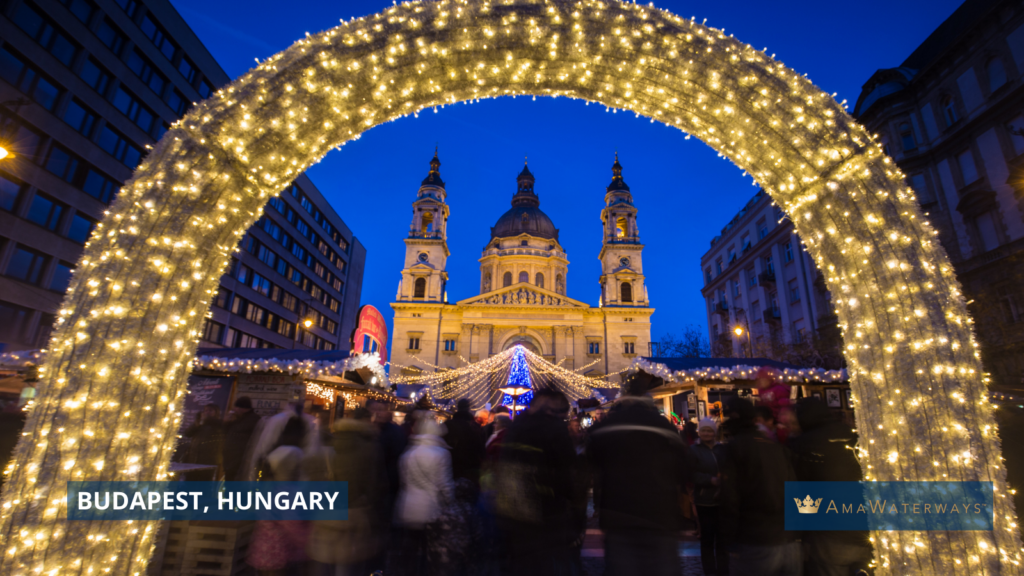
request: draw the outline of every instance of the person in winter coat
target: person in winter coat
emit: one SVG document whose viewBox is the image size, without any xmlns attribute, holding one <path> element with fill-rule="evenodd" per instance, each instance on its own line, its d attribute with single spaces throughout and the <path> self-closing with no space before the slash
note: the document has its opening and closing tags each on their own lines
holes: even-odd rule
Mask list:
<svg viewBox="0 0 1024 576">
<path fill-rule="evenodd" d="M 576 455 L 566 424 L 569 408 L 568 400 L 562 393 L 550 388 L 540 388 L 534 392 L 529 408 L 514 419 L 505 436 L 496 476 L 496 511 L 506 550 L 507 574 L 514 576 L 561 576 L 570 572 L 570 544 L 577 539 L 585 521 L 585 509 L 581 512 L 573 506 L 580 500 L 573 492 L 576 486 L 574 478 Z"/>
<path fill-rule="evenodd" d="M 639 375 L 632 375 L 623 385 L 622 396 L 609 410 L 601 422 L 593 427 L 587 452 L 594 476 L 594 502 L 605 537 L 606 574 L 610 576 L 642 574 L 649 575 L 676 575 L 680 574 L 679 531 L 682 527 L 683 513 L 679 501 L 686 484 L 692 456 L 675 427 L 659 413 L 652 399 L 646 395 L 649 380 Z"/>
<path fill-rule="evenodd" d="M 222 465 L 223 435 L 223 425 L 221 420 L 218 406 L 214 404 L 204 406 L 195 423 L 183 432 L 183 436 L 191 439 L 186 457 L 186 461 L 190 463 L 218 466 Z"/>
<path fill-rule="evenodd" d="M 253 410 L 251 398 L 243 396 L 236 399 L 234 407 L 228 414 L 224 423 L 223 461 L 225 480 L 230 481 L 244 480 L 244 458 L 250 442 L 261 419 Z"/>
<path fill-rule="evenodd" d="M 437 423 L 433 415 L 429 413 L 414 413 L 415 422 L 409 448 L 399 461 L 400 488 L 395 507 L 394 521 L 402 530 L 401 541 L 396 548 L 397 557 L 389 562 L 388 574 L 398 576 L 419 576 L 439 573 L 439 567 L 430 565 L 427 555 L 428 548 L 445 505 L 453 499 L 454 487 L 451 470 L 451 456 L 447 445 L 441 437 L 445 428 Z"/>
<path fill-rule="evenodd" d="M 310 523 L 301 521 L 260 520 L 255 523 L 247 554 L 247 562 L 261 576 L 281 576 L 297 571 L 306 560 L 306 547 Z M 280 434 L 276 447 L 263 458 L 263 467 L 270 481 L 297 481 L 301 479 L 302 463 L 305 455 L 301 445 L 307 432 L 305 421 L 294 414 L 285 424 Z"/>
<path fill-rule="evenodd" d="M 778 441 L 784 443 L 792 433 L 783 424 L 789 420 L 788 416 L 791 414 L 791 387 L 778 380 L 776 370 L 766 366 L 759 369 L 755 382 L 758 389 L 759 406 L 766 406 L 772 411 L 773 419 L 776 424 L 775 433 Z"/>
<path fill-rule="evenodd" d="M 470 400 L 463 398 L 458 401 L 456 414 L 445 424 L 447 431 L 443 438 L 451 449 L 452 473 L 454 479 L 465 478 L 471 481 L 475 485 L 479 484 L 480 468 L 483 456 L 485 440 L 481 426 L 476 422 L 474 416 L 470 410 Z"/>
<path fill-rule="evenodd" d="M 730 544 L 729 568 L 733 573 L 748 576 L 801 576 L 801 550 L 795 534 L 784 529 L 785 482 L 796 480 L 789 452 L 785 447 L 766 438 L 759 430 L 754 422 L 755 412 L 752 404 L 745 399 L 734 398 L 727 404 L 726 413 L 728 419 L 725 423 L 729 438 L 724 451 L 724 462 L 720 462 L 722 485 L 720 517 L 725 538 Z"/>
<path fill-rule="evenodd" d="M 799 481 L 845 481 L 854 482 L 862 480 L 862 473 L 854 451 L 857 441 L 857 435 L 850 427 L 835 419 L 829 408 L 820 398 L 802 398 L 796 406 L 796 414 L 801 430 L 800 436 L 792 439 L 789 446 L 793 453 L 796 476 Z M 870 533 L 855 531 L 832 532 L 819 531 L 804 533 L 803 539 L 808 555 L 805 576 L 849 576 L 867 568 L 872 559 L 872 548 L 868 539 Z"/>
<path fill-rule="evenodd" d="M 362 575 L 371 573 L 368 563 L 382 550 L 387 522 L 385 511 L 386 492 L 385 475 L 377 429 L 371 422 L 371 412 L 360 407 L 350 417 L 335 421 L 332 431 L 330 449 L 322 448 L 318 459 L 330 459 L 325 468 L 327 473 L 323 480 L 348 482 L 348 521 L 314 521 L 307 550 L 310 559 L 320 564 L 323 575 Z"/>
<path fill-rule="evenodd" d="M 694 498 L 700 525 L 701 558 L 704 576 L 728 576 L 728 550 L 723 538 L 720 521 L 721 485 L 720 461 L 724 460 L 724 445 L 717 443 L 717 424 L 712 418 L 703 418 L 698 427 L 699 441 L 692 448 L 695 460 L 695 465 L 692 477 L 695 489 Z"/>
</svg>

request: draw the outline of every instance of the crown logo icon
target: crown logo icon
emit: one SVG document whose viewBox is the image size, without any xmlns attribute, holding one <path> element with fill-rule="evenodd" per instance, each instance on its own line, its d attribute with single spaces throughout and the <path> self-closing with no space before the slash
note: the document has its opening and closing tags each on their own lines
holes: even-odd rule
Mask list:
<svg viewBox="0 0 1024 576">
<path fill-rule="evenodd" d="M 800 514 L 817 514 L 822 498 L 818 498 L 817 500 L 813 500 L 809 494 L 803 501 L 796 498 L 794 500 Z"/>
</svg>

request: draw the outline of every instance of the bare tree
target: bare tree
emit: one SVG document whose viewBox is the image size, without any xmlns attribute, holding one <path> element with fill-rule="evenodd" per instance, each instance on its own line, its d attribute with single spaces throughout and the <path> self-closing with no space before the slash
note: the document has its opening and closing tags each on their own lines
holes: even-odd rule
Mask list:
<svg viewBox="0 0 1024 576">
<path fill-rule="evenodd" d="M 661 357 L 692 358 L 707 358 L 712 356 L 711 346 L 704 332 L 700 327 L 692 325 L 686 325 L 679 336 L 671 332 L 663 336 L 660 341 L 655 343 L 655 355 Z"/>
</svg>

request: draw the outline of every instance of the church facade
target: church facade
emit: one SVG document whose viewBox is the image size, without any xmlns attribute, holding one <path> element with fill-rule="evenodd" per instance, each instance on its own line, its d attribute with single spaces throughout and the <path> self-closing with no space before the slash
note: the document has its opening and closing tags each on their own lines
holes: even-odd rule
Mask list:
<svg viewBox="0 0 1024 576">
<path fill-rule="evenodd" d="M 622 167 L 616 157 L 601 216 L 604 240 L 598 257 L 601 262 L 601 301 L 596 308 L 568 296 L 569 261 L 554 223 L 540 208 L 540 199 L 534 190 L 535 178 L 525 165 L 518 178 L 510 209 L 497 220 L 480 258 L 479 294 L 452 303 L 448 301 L 446 264 L 450 254 L 447 242 L 449 215 L 445 186 L 440 175 L 440 160 L 435 155 L 413 203 L 413 216 L 405 246 L 405 262 L 395 303 L 391 303 L 394 313 L 390 361 L 404 374 L 448 368 L 478 362 L 518 344 L 563 367 L 593 377 L 619 374 L 639 355 L 646 355 L 649 347 L 651 309 L 644 279 L 641 242 L 636 222 L 637 213 L 629 187 L 622 178 Z"/>
</svg>

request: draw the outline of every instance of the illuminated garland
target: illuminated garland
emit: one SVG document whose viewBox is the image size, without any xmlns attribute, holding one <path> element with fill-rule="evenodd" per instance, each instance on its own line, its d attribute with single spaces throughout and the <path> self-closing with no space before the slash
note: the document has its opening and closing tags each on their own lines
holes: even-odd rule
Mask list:
<svg viewBox="0 0 1024 576">
<path fill-rule="evenodd" d="M 710 367 L 679 370 L 675 371 L 664 364 L 651 361 L 644 358 L 637 358 L 632 364 L 635 368 L 668 381 L 682 382 L 694 380 L 712 380 L 724 382 L 729 382 L 733 380 L 754 380 L 762 366 L 739 365 L 728 367 Z M 826 370 L 817 368 L 783 369 L 774 368 L 775 378 L 785 382 L 815 382 L 832 383 L 846 381 L 847 377 L 846 370 Z"/>
<path fill-rule="evenodd" d="M 142 575 L 153 551 L 157 523 L 68 522 L 65 518 L 68 480 L 164 480 L 175 445 L 187 379 L 206 314 L 231 255 L 268 200 L 327 153 L 372 127 L 434 106 L 508 95 L 569 96 L 628 110 L 696 136 L 752 176 L 786 212 L 835 296 L 862 445 L 861 461 L 868 480 L 991 480 L 996 488 L 993 531 L 873 533 L 879 574 L 969 575 L 1019 573 L 1021 543 L 986 382 L 963 295 L 950 262 L 900 172 L 881 146 L 825 92 L 762 52 L 717 30 L 651 7 L 608 0 L 441 0 L 402 4 L 303 39 L 197 105 L 158 142 L 97 225 L 74 272 L 40 374 L 41 390 L 15 453 L 0 512 L 0 574 Z"/>
<path fill-rule="evenodd" d="M 199 370 L 206 370 L 230 373 L 280 372 L 287 374 L 300 374 L 307 377 L 343 377 L 346 372 L 362 369 L 369 369 L 376 377 L 376 382 L 371 381 L 371 385 L 385 390 L 390 386 L 388 376 L 381 365 L 379 353 L 353 355 L 342 360 L 330 362 L 324 361 L 301 360 L 257 359 L 235 358 L 227 359 L 214 356 L 198 356 L 193 359 L 193 368 Z"/>
</svg>

